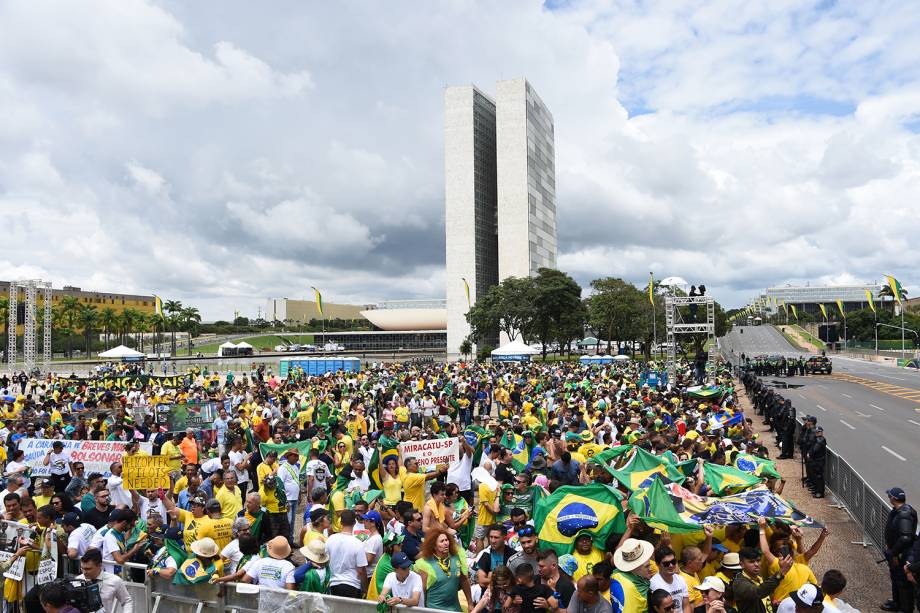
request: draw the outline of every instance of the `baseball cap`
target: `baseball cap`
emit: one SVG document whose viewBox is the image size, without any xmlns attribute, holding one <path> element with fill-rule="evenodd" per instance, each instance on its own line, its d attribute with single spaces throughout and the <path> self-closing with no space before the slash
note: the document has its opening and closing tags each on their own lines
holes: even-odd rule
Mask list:
<svg viewBox="0 0 920 613">
<path fill-rule="evenodd" d="M 368 520 L 377 523 L 382 522 L 382 518 L 379 512 L 375 510 L 372 510 L 365 514 L 359 516 L 360 519 L 364 520 Z"/>
<path fill-rule="evenodd" d="M 192 505 L 207 506 L 207 500 L 203 497 L 197 496 L 190 499 L 189 504 Z"/>
<path fill-rule="evenodd" d="M 40 484 L 41 487 L 53 487 L 53 481 L 49 479 L 43 479 Z"/>
<path fill-rule="evenodd" d="M 109 522 L 131 521 L 137 518 L 133 511 L 126 509 L 116 509 L 111 512 L 109 518 Z"/>
<path fill-rule="evenodd" d="M 906 493 L 902 488 L 898 487 L 893 487 L 886 491 L 886 494 L 890 497 L 900 502 L 906 501 Z"/>
<path fill-rule="evenodd" d="M 205 507 L 208 512 L 218 512 L 222 511 L 222 509 L 220 501 L 214 498 L 207 500 Z"/>
<path fill-rule="evenodd" d="M 75 527 L 80 525 L 81 515 L 75 512 L 67 512 L 63 517 L 61 522 L 63 526 L 70 526 Z"/>
<path fill-rule="evenodd" d="M 711 546 L 712 549 L 719 551 L 723 553 L 728 553 L 729 551 L 727 547 L 714 540 Z"/>
<path fill-rule="evenodd" d="M 796 604 L 802 607 L 812 609 L 823 609 L 823 605 L 824 595 L 821 589 L 817 586 L 810 583 L 806 583 L 797 590 L 790 593 L 789 595 Z"/>
<path fill-rule="evenodd" d="M 720 578 L 713 576 L 708 576 L 705 580 L 696 586 L 695 589 L 700 592 L 704 592 L 710 590 L 714 590 L 720 593 L 725 593 L 726 587 L 724 583 Z"/>
<path fill-rule="evenodd" d="M 400 551 L 393 554 L 391 559 L 391 563 L 394 568 L 403 568 L 401 569 L 409 568 L 413 562 L 408 557 L 405 553 Z"/>
</svg>

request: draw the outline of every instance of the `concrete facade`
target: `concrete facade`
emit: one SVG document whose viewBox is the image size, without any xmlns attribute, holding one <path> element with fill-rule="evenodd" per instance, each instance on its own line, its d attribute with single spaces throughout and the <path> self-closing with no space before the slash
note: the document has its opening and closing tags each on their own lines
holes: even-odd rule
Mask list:
<svg viewBox="0 0 920 613">
<path fill-rule="evenodd" d="M 465 317 L 470 305 L 498 281 L 498 259 L 495 122 L 495 103 L 473 85 L 446 88 L 444 96 L 445 120 L 445 216 L 446 250 L 447 349 L 449 354 L 459 355 L 459 347 L 471 331 Z M 469 304 L 467 297 L 464 278 L 469 286 Z"/>
</svg>

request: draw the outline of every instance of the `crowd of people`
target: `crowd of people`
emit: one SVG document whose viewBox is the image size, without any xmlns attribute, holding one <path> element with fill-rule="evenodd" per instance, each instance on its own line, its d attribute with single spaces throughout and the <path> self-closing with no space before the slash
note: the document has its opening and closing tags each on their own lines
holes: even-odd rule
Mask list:
<svg viewBox="0 0 920 613">
<path fill-rule="evenodd" d="M 40 562 L 56 547 L 60 577 L 69 572 L 100 583 L 104 607 L 130 613 L 134 607 L 121 579 L 168 581 L 182 585 L 244 583 L 451 611 L 530 613 L 564 611 L 570 613 L 746 613 L 850 611 L 841 597 L 847 580 L 838 570 L 827 570 L 819 581 L 811 567 L 828 531 L 810 540 L 799 526 L 763 519 L 757 524 L 724 523 L 676 533 L 643 519 L 625 505 L 630 489 L 608 471 L 630 454 L 607 454 L 628 445 L 676 463 L 692 460 L 730 466 L 738 453 L 769 456 L 737 404 L 730 372 L 709 374 L 718 395 L 702 400 L 688 389 L 698 375 L 691 364 L 666 379 L 653 362 L 588 366 L 563 363 L 477 363 L 379 364 L 358 372 L 308 376 L 298 369 L 283 379 L 261 368 L 243 373 L 190 370 L 179 389 L 162 388 L 154 381 L 139 389 L 108 389 L 96 379 L 17 377 L 2 380 L 4 520 L 30 526 L 35 538 L 17 544 L 0 571 L 26 558 L 24 581 L 4 580 L 7 610 L 29 605 L 30 596 L 54 612 L 59 594 L 33 586 Z M 602 482 L 622 493 L 624 527 L 598 542 L 587 525 L 576 531 L 570 552 L 548 545 L 544 528 L 532 519 L 542 499 L 564 486 L 580 487 Z M 91 474 L 65 447 L 63 440 L 123 441 L 126 454 L 166 455 L 172 470 L 169 487 L 138 491 L 125 488 L 122 460 Z M 157 426 L 155 406 L 216 402 L 219 409 L 210 427 L 172 432 Z M 398 443 L 457 437 L 460 448 L 458 460 L 423 470 L 416 458 L 400 456 Z M 25 461 L 21 440 L 53 439 L 35 477 L 36 460 Z M 697 495 L 714 495 L 710 484 L 694 473 L 682 485 Z M 766 478 L 764 486 L 780 493 L 782 482 Z M 146 571 L 126 567 L 128 562 L 144 564 Z"/>
</svg>

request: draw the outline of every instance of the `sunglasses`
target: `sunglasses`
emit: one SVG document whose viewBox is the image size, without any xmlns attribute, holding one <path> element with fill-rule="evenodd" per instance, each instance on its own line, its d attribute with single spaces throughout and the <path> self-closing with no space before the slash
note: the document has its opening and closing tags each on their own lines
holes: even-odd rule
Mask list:
<svg viewBox="0 0 920 613">
<path fill-rule="evenodd" d="M 672 559 L 670 560 L 664 560 L 659 564 L 662 566 L 666 566 L 668 567 L 677 565 L 676 564 L 676 559 Z"/>
<path fill-rule="evenodd" d="M 535 532 L 534 528 L 530 526 L 525 526 L 527 527 L 521 528 L 518 532 L 518 536 L 521 537 L 534 536 Z"/>
</svg>

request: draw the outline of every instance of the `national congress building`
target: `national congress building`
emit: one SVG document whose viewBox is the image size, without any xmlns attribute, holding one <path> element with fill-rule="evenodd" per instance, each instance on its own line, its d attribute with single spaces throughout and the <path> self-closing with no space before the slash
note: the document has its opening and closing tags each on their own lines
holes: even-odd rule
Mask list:
<svg viewBox="0 0 920 613">
<path fill-rule="evenodd" d="M 540 267 L 556 268 L 556 228 L 554 128 L 552 115 L 529 83 L 520 78 L 498 82 L 494 99 L 472 85 L 448 87 L 445 91 L 445 162 L 447 353 L 457 355 L 462 342 L 471 332 L 465 316 L 470 306 L 503 278 L 535 275 Z M 492 338 L 488 344 L 497 345 L 499 338 Z"/>
</svg>

